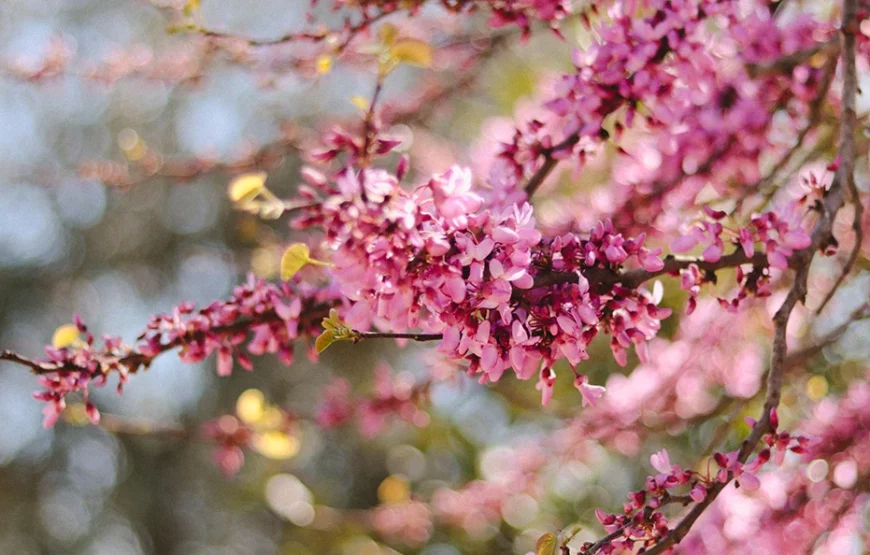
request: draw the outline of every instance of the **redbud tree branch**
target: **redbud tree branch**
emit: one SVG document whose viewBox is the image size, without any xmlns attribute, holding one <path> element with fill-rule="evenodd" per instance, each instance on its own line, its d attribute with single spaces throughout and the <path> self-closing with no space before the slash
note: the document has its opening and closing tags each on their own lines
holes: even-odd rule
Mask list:
<svg viewBox="0 0 870 555">
<path fill-rule="evenodd" d="M 661 270 L 653 271 L 638 269 L 621 272 L 600 268 L 589 268 L 583 273 L 594 287 L 607 287 L 618 284 L 634 288 L 653 278 L 666 274 L 674 274 L 692 265 L 696 265 L 707 274 L 718 270 L 748 264 L 767 266 L 766 255 L 758 251 L 748 258 L 741 248 L 713 263 L 697 258 L 668 255 Z M 158 353 L 150 357 L 135 350 L 112 361 L 127 369 L 128 373 L 134 373 L 141 367 L 147 367 L 157 355 L 182 347 L 186 342 L 203 340 L 206 331 L 193 331 L 160 345 Z M 35 374 L 43 374 L 82 371 L 80 367 L 70 364 L 61 364 L 37 361 L 7 350 L 0 352 L 0 359 L 27 367 Z M 248 330 L 253 326 L 278 321 L 279 317 L 273 310 L 257 315 L 256 321 L 246 317 L 230 324 L 211 328 L 209 332 L 220 336 L 231 335 Z M 407 339 L 423 342 L 441 340 L 443 334 L 369 332 L 356 331 L 358 340 L 390 338 L 395 339 Z M 581 275 L 571 272 L 549 272 L 537 275 L 533 288 L 545 287 L 561 283 L 577 283 Z M 305 314 L 305 319 L 312 322 L 326 316 L 330 306 L 325 305 L 320 309 Z M 515 294 L 522 294 L 522 290 L 516 290 Z"/>
<path fill-rule="evenodd" d="M 200 340 L 204 338 L 206 332 L 200 331 L 195 331 L 160 345 L 158 354 L 152 356 L 148 356 L 135 350 L 124 356 L 118 358 L 117 363 L 133 373 L 143 366 L 148 366 L 156 356 L 182 346 L 189 341 Z M 9 350 L 5 350 L 0 353 L 0 359 L 10 362 L 29 367 L 34 374 L 43 374 L 81 371 L 82 368 L 71 363 L 63 364 L 58 364 L 50 362 L 40 362 L 27 358 Z M 249 329 L 254 325 L 267 323 L 280 320 L 273 311 L 256 320 L 244 319 L 231 324 L 214 328 L 211 331 L 219 335 L 229 335 Z"/>
<path fill-rule="evenodd" d="M 355 331 L 356 334 L 359 340 L 366 339 L 393 338 L 391 339 L 408 339 L 420 342 L 439 340 L 443 338 L 442 334 L 422 333 L 400 333 L 378 332 L 363 332 Z"/>
<path fill-rule="evenodd" d="M 774 338 L 766 389 L 766 398 L 760 419 L 742 445 L 738 453 L 738 461 L 742 463 L 746 461 L 764 435 L 772 431 L 771 412 L 779 405 L 786 365 L 787 347 L 787 324 L 792 311 L 798 302 L 805 299 L 810 264 L 816 251 L 827 247 L 832 238 L 833 219 L 844 203 L 844 190 L 854 173 L 855 163 L 854 131 L 856 123 L 855 101 L 857 90 L 856 50 L 857 14 L 857 0 L 844 0 L 841 31 L 843 44 L 842 50 L 843 74 L 842 110 L 838 146 L 840 163 L 831 186 L 827 192 L 821 207 L 821 212 L 812 235 L 812 245 L 795 253 L 792 258 L 797 269 L 794 282 L 784 302 L 774 316 Z M 662 540 L 646 551 L 646 555 L 659 555 L 680 542 L 688 533 L 694 523 L 731 481 L 734 475 L 729 473 L 728 481 L 716 483 L 708 489 L 705 499 L 693 506 L 683 519 Z"/>
<path fill-rule="evenodd" d="M 366 15 L 361 21 L 353 25 L 349 25 L 341 29 L 331 30 L 291 32 L 273 39 L 256 39 L 246 38 L 227 32 L 211 30 L 200 27 L 195 27 L 191 30 L 206 37 L 214 39 L 221 39 L 240 40 L 253 47 L 264 47 L 299 42 L 320 43 L 331 37 L 336 37 L 344 34 L 345 38 L 331 51 L 335 54 L 341 54 L 360 33 L 366 30 L 379 21 L 396 11 L 384 11 L 371 16 Z"/>
<path fill-rule="evenodd" d="M 156 356 L 183 346 L 189 342 L 204 340 L 206 333 L 222 336 L 232 335 L 249 330 L 253 326 L 280 321 L 280 317 L 272 310 L 258 315 L 255 319 L 247 318 L 241 319 L 226 325 L 213 327 L 206 331 L 197 330 L 189 332 L 165 343 L 161 343 L 156 354 L 152 355 L 146 355 L 136 350 L 131 350 L 128 354 L 118 357 L 114 362 L 123 367 L 130 373 L 134 373 L 140 368 L 149 366 Z M 61 364 L 33 360 L 8 350 L 0 352 L 0 359 L 27 367 L 35 374 L 42 374 L 72 372 L 82 371 L 82 368 L 71 363 Z M 306 317 L 311 321 L 319 320 L 327 314 L 327 309 L 311 311 Z"/>
<path fill-rule="evenodd" d="M 560 159 L 559 154 L 572 148 L 581 140 L 581 127 L 560 142 L 547 148 L 541 149 L 540 154 L 543 158 L 543 163 L 528 180 L 523 188 L 530 199 L 557 166 Z M 804 62 L 811 57 L 820 53 L 833 54 L 837 52 L 837 41 L 831 40 L 784 56 L 768 64 L 748 66 L 747 73 L 752 76 L 767 72 L 776 72 L 790 74 L 794 67 Z M 709 171 L 716 159 L 726 152 L 731 143 L 706 162 L 706 167 L 699 168 L 699 172 Z M 815 104 L 821 105 L 821 100 L 813 102 L 811 113 L 811 120 L 817 118 Z M 831 82 L 826 79 L 821 89 L 826 92 Z M 732 141 L 736 141 L 740 137 L 732 137 Z M 799 142 L 803 140 L 804 136 L 800 136 Z M 825 93 L 820 93 L 823 99 Z M 810 130 L 806 129 L 802 135 Z M 610 113 L 615 113 L 615 108 Z M 808 128 L 813 124 L 812 120 Z"/>
<path fill-rule="evenodd" d="M 590 555 L 596 553 L 607 544 L 623 535 L 627 528 L 634 524 L 630 522 L 618 528 L 606 536 L 593 543 L 584 553 Z M 693 502 L 689 496 L 675 496 L 665 493 L 665 496 L 658 508 L 673 504 L 680 504 L 685 506 Z M 644 509 L 644 519 L 649 520 L 654 510 L 649 506 Z"/>
<path fill-rule="evenodd" d="M 622 272 L 615 272 L 609 269 L 591 268 L 584 271 L 584 276 L 589 280 L 591 285 L 610 286 L 616 284 L 621 284 L 630 288 L 635 288 L 652 279 L 667 274 L 674 274 L 694 264 L 704 273 L 712 273 L 718 270 L 748 264 L 756 266 L 767 266 L 768 262 L 765 252 L 754 252 L 751 256 L 747 256 L 741 248 L 713 262 L 698 258 L 669 255 L 664 258 L 664 265 L 662 269 L 655 271 L 640 269 L 629 270 Z M 535 279 L 534 287 L 543 287 L 560 283 L 578 283 L 579 275 L 573 272 L 551 272 L 537 275 Z"/>
</svg>

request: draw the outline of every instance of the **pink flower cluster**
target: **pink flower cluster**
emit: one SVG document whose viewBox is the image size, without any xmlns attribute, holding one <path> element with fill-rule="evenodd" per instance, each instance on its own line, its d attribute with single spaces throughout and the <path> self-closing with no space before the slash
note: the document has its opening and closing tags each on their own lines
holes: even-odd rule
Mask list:
<svg viewBox="0 0 870 555">
<path fill-rule="evenodd" d="M 728 215 L 723 211 L 716 211 L 706 206 L 702 209 L 710 219 L 696 222 L 670 243 L 671 250 L 676 253 L 685 253 L 699 247 L 703 247 L 702 257 L 705 262 L 716 263 L 722 258 L 725 248 L 723 237 L 729 238 L 729 242 L 742 251 L 748 261 L 754 257 L 756 244 L 760 242 L 769 267 L 784 270 L 788 269 L 788 260 L 796 250 L 804 249 L 811 245 L 811 238 L 802 226 L 801 221 L 805 213 L 808 196 L 792 202 L 780 211 L 770 211 L 751 216 L 750 224 L 737 230 L 727 229 L 721 222 Z M 725 308 L 732 311 L 736 310 L 741 302 L 751 294 L 760 297 L 770 296 L 771 291 L 769 287 L 770 271 L 761 265 L 754 265 L 750 273 L 746 273 L 739 265 L 737 280 L 739 290 L 736 297 L 730 302 L 720 298 L 720 304 Z M 680 271 L 681 288 L 691 294 L 685 311 L 689 314 L 694 310 L 701 285 L 712 278 L 702 272 L 698 265 L 693 264 Z"/>
<path fill-rule="evenodd" d="M 457 489 L 440 488 L 432 494 L 431 504 L 438 520 L 450 526 L 461 528 L 473 537 L 485 536 L 489 527 L 498 526 L 512 498 L 522 495 L 528 495 L 539 500 L 543 494 L 543 486 L 541 477 L 548 461 L 545 452 L 537 442 L 525 441 L 509 447 L 499 447 L 499 457 L 486 471 L 485 479 L 474 480 Z"/>
<path fill-rule="evenodd" d="M 245 457 L 244 449 L 249 448 L 254 432 L 252 428 L 248 426 L 236 416 L 228 414 L 202 424 L 201 432 L 203 437 L 214 442 L 215 446 L 213 453 L 214 462 L 225 476 L 235 476 L 244 465 Z"/>
<path fill-rule="evenodd" d="M 693 37 L 695 30 L 706 17 L 722 9 L 719 3 L 706 1 L 700 3 L 687 0 L 653 0 L 646 3 L 646 16 L 638 18 L 627 4 L 612 11 L 613 21 L 597 30 L 602 40 L 584 52 L 578 50 L 573 53 L 573 60 L 577 69 L 575 73 L 564 75 L 555 88 L 553 97 L 546 105 L 551 115 L 545 120 L 534 119 L 522 130 L 517 130 L 510 144 L 505 144 L 501 154 L 501 170 L 492 185 L 517 187 L 522 176 L 538 171 L 546 158 L 564 159 L 576 156 L 581 165 L 596 144 L 608 139 L 610 135 L 604 128 L 604 119 L 625 108 L 624 125 L 631 126 L 638 107 L 668 95 L 676 80 L 672 69 L 683 61 Z M 616 125 L 618 133 L 624 124 L 620 123 Z"/>
<path fill-rule="evenodd" d="M 857 549 L 856 540 L 861 538 L 861 513 L 868 499 L 862 487 L 870 475 L 870 388 L 866 375 L 853 383 L 841 398 L 827 397 L 815 405 L 800 428 L 813 439 L 811 444 L 803 444 L 801 461 L 787 461 L 779 472 L 762 474 L 758 491 L 737 490 L 725 493 L 683 543 L 687 550 L 711 553 L 744 553 L 749 548 L 779 553 L 811 551 L 828 554 L 849 552 Z"/>
<path fill-rule="evenodd" d="M 365 398 L 354 398 L 350 383 L 344 379 L 336 379 L 327 386 L 316 411 L 315 420 L 318 425 L 327 429 L 336 427 L 356 418 L 360 431 L 364 437 L 371 438 L 382 432 L 389 420 L 393 416 L 419 427 L 423 427 L 429 424 L 429 415 L 420 407 L 428 396 L 429 382 L 415 384 L 409 374 L 402 373 L 394 377 L 389 367 L 383 363 L 375 370 L 373 392 Z"/>
<path fill-rule="evenodd" d="M 812 117 L 813 105 L 821 102 L 830 82 L 827 68 L 810 63 L 809 56 L 779 67 L 774 64 L 784 57 L 820 46 L 830 38 L 831 24 L 803 16 L 782 23 L 760 9 L 748 16 L 730 9 L 723 13 L 723 31 L 712 44 L 698 44 L 689 62 L 681 63 L 676 69 L 684 86 L 657 100 L 650 106 L 649 132 L 633 136 L 634 144 L 625 148 L 630 151 L 655 154 L 627 157 L 616 173 L 616 186 L 606 193 L 614 198 L 614 216 L 623 229 L 644 229 L 651 224 L 663 225 L 679 210 L 693 203 L 702 189 L 708 185 L 724 197 L 751 194 L 762 180 L 762 170 L 767 161 L 783 155 L 794 146 L 791 142 Z"/>
<path fill-rule="evenodd" d="M 420 546 L 426 543 L 432 535 L 434 528 L 431 511 L 426 504 L 418 501 L 409 500 L 398 503 L 389 503 L 378 506 L 371 513 L 370 520 L 373 527 L 378 533 L 391 541 L 399 541 L 410 546 Z"/>
<path fill-rule="evenodd" d="M 62 348 L 46 347 L 47 359 L 35 362 L 40 366 L 39 384 L 45 389 L 33 395 L 36 399 L 49 403 L 44 410 L 46 427 L 53 426 L 66 405 L 65 396 L 75 392 L 83 392 L 87 414 L 95 422 L 100 418 L 96 407 L 87 400 L 89 386 L 104 386 L 110 374 L 115 373 L 119 376 L 119 393 L 129 374 L 148 368 L 155 356 L 179 347 L 179 358 L 186 363 L 200 362 L 214 352 L 217 356 L 217 373 L 222 376 L 230 375 L 234 357 L 244 369 L 251 370 L 253 366 L 248 354 L 276 353 L 285 364 L 293 363 L 293 342 L 300 337 L 316 337 L 320 332 L 320 321 L 337 302 L 337 292 L 332 288 L 319 289 L 307 284 L 272 284 L 250 277 L 247 283 L 235 287 L 231 296 L 197 311 L 191 303 L 180 303 L 171 314 L 153 315 L 135 348 L 125 344 L 119 337 L 105 336 L 103 347 L 97 348 L 92 335 L 77 316 L 74 321 L 85 340 L 81 343 Z M 316 353 L 311 347 L 309 354 L 316 358 Z M 240 348 L 246 343 L 247 354 Z"/>
<path fill-rule="evenodd" d="M 543 242 L 529 204 L 500 210 L 483 210 L 483 200 L 472 188 L 470 171 L 456 167 L 409 192 L 399 187 L 399 179 L 382 169 L 343 169 L 332 180 L 310 168 L 303 173 L 310 188 L 302 191 L 307 200 L 317 199 L 295 223 L 298 228 L 323 227 L 331 252 L 332 272 L 342 292 L 353 304 L 342 316 L 351 327 L 364 331 L 373 325 L 395 332 L 417 327 L 443 334 L 442 353 L 469 361 L 469 374 L 480 374 L 481 381 L 497 381 L 510 366 L 521 380 L 538 375 L 544 403 L 549 402 L 555 377 L 551 366 L 564 357 L 572 366 L 587 358 L 586 347 L 600 330 L 612 334 L 611 348 L 620 365 L 626 362 L 625 349 L 635 344 L 644 359 L 644 344 L 658 332 L 661 319 L 669 315 L 646 290 L 618 286 L 618 273 L 629 261 L 649 271 L 662 270 L 661 250 L 651 251 L 643 246 L 644 235 L 630 240 L 615 232 L 610 222 L 600 222 L 585 240 L 571 233 Z M 575 382 L 586 403 L 594 400 L 601 392 L 578 373 Z"/>
<path fill-rule="evenodd" d="M 762 243 L 771 268 L 788 269 L 788 259 L 794 251 L 808 247 L 811 243 L 810 237 L 800 224 L 803 214 L 802 203 L 792 203 L 785 211 L 785 216 L 772 211 L 752 216 L 750 224 L 740 229 L 732 239 L 744 252 L 747 258 L 751 258 L 755 251 L 755 243 Z M 734 231 L 727 230 L 720 222 L 727 216 L 726 212 L 713 210 L 705 206 L 703 211 L 713 221 L 699 221 L 671 243 L 671 250 L 676 253 L 685 253 L 700 245 L 705 245 L 702 256 L 706 262 L 716 262 L 720 260 L 724 251 L 723 233 L 728 232 L 734 236 Z"/>
<path fill-rule="evenodd" d="M 75 368 L 71 371 L 51 371 L 38 376 L 37 380 L 44 390 L 33 393 L 35 399 L 48 403 L 43 409 L 43 427 L 48 428 L 54 425 L 67 405 L 65 399 L 68 394 L 81 391 L 84 396 L 85 407 L 88 418 L 95 424 L 99 422 L 101 416 L 95 405 L 88 400 L 88 391 L 90 386 L 100 387 L 106 384 L 108 371 L 118 370 L 122 380 L 118 387 L 120 392 L 127 370 L 118 363 L 120 356 L 126 353 L 119 337 L 105 337 L 103 351 L 97 351 L 94 346 L 95 338 L 78 315 L 74 315 L 73 320 L 80 334 L 84 335 L 84 343 L 73 348 L 62 348 L 46 347 L 47 360 L 42 361 L 49 369 L 58 368 Z"/>
<path fill-rule="evenodd" d="M 827 48 L 834 29 L 831 23 L 803 15 L 790 19 L 775 19 L 764 6 L 742 9 L 739 2 L 653 1 L 640 18 L 625 3 L 610 23 L 598 30 L 603 41 L 574 57 L 576 72 L 561 77 L 546 105 L 550 113 L 535 117 L 506 144 L 491 169 L 490 184 L 495 190 L 520 188 L 523 177 L 539 172 L 550 160 L 574 159 L 582 168 L 601 142 L 610 139 L 614 129 L 623 158 L 613 168 L 613 179 L 591 193 L 581 193 L 584 201 L 598 206 L 598 218 L 611 217 L 621 232 L 632 232 L 673 229 L 681 217 L 680 210 L 693 203 L 705 186 L 726 197 L 749 194 L 762 181 L 762 169 L 794 147 L 792 138 L 808 125 L 830 84 L 829 66 L 818 63 L 819 56 L 832 56 Z M 578 218 L 568 211 L 561 217 L 574 222 Z M 715 23 L 718 29 L 710 41 L 710 28 Z M 622 136 L 626 127 L 634 127 L 630 135 Z M 794 61 L 779 62 L 793 55 Z M 604 121 L 615 118 L 612 127 Z"/>
<path fill-rule="evenodd" d="M 703 298 L 692 315 L 681 317 L 678 328 L 672 338 L 656 337 L 649 345 L 649 360 L 635 367 L 630 374 L 612 373 L 607 379 L 606 392 L 594 406 L 577 414 L 562 428 L 553 433 L 548 448 L 567 461 L 586 461 L 590 450 L 600 443 L 627 457 L 637 457 L 646 441 L 664 430 L 674 432 L 685 428 L 685 423 L 704 418 L 721 409 L 731 398 L 749 399 L 759 391 L 765 366 L 765 349 L 750 339 L 768 332 L 760 326 L 752 310 L 724 314 L 715 299 Z"/>
<path fill-rule="evenodd" d="M 199 433 L 201 437 L 214 443 L 213 460 L 224 475 L 229 476 L 234 476 L 241 470 L 245 461 L 245 450 L 256 448 L 257 434 L 257 428 L 249 424 L 235 414 L 226 414 L 208 421 L 200 426 Z M 297 419 L 293 414 L 282 409 L 278 409 L 280 416 L 280 421 L 271 424 L 271 431 L 289 435 L 296 435 Z"/>
<path fill-rule="evenodd" d="M 597 508 L 596 517 L 613 537 L 594 547 L 604 554 L 629 552 L 656 544 L 670 532 L 671 526 L 661 508 L 674 503 L 684 505 L 704 502 L 710 489 L 715 483 L 726 484 L 733 479 L 737 487 L 747 492 L 759 489 L 760 482 L 756 474 L 762 466 L 769 461 L 773 452 L 776 465 L 781 464 L 786 452 L 804 453 L 810 441 L 804 437 L 793 437 L 787 432 L 777 432 L 778 420 L 775 408 L 770 419 L 775 432 L 765 434 L 763 440 L 769 446 L 763 449 L 748 463 L 740 463 L 738 451 L 715 453 L 712 459 L 719 467 L 717 474 L 706 476 L 671 463 L 667 451 L 663 450 L 651 455 L 650 463 L 659 473 L 646 479 L 644 489 L 628 494 L 628 500 L 623 506 L 623 514 L 609 514 Z M 688 493 L 684 495 L 675 495 L 671 490 L 682 486 Z M 580 553 L 590 552 L 595 544 L 587 543 L 580 549 Z M 749 421 L 750 427 L 755 425 L 755 421 Z"/>
<path fill-rule="evenodd" d="M 197 312 L 191 303 L 183 303 L 174 309 L 173 313 L 152 316 L 145 331 L 139 337 L 138 351 L 148 358 L 166 350 L 167 345 L 180 345 L 179 358 L 186 363 L 201 362 L 213 352 L 217 353 L 217 375 L 231 375 L 234 357 L 243 368 L 250 371 L 253 367 L 249 357 L 238 345 L 246 344 L 247 352 L 254 355 L 277 354 L 281 361 L 288 365 L 293 363 L 293 343 L 301 335 L 315 336 L 320 332 L 318 315 L 326 316 L 323 311 L 337 301 L 335 292 L 305 284 L 295 287 L 292 283 L 272 284 L 251 277 L 247 283 L 234 288 L 232 296 L 224 301 L 217 301 Z"/>
</svg>

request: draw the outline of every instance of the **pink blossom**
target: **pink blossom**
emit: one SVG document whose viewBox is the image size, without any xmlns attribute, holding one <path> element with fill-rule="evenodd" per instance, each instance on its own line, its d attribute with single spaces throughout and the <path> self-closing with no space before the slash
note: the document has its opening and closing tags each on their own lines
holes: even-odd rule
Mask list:
<svg viewBox="0 0 870 555">
<path fill-rule="evenodd" d="M 575 387 L 580 391 L 583 400 L 581 405 L 585 406 L 595 405 L 595 401 L 603 396 L 605 392 L 605 388 L 603 387 L 589 384 L 587 376 L 582 375 L 578 375 L 574 382 Z"/>
<path fill-rule="evenodd" d="M 662 474 L 667 474 L 671 472 L 671 465 L 667 450 L 664 449 L 653 454 L 650 459 L 650 462 L 653 467 Z"/>
</svg>

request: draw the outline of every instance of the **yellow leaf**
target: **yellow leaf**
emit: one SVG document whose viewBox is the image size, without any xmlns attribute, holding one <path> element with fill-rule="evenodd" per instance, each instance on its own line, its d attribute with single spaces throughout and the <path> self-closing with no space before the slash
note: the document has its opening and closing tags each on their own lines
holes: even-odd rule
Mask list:
<svg viewBox="0 0 870 555">
<path fill-rule="evenodd" d="M 556 550 L 558 541 L 555 535 L 551 533 L 546 533 L 537 540 L 536 545 L 535 555 L 556 555 Z"/>
<path fill-rule="evenodd" d="M 265 399 L 263 393 L 256 389 L 249 389 L 244 392 L 238 397 L 236 405 L 236 412 L 240 419 L 247 424 L 252 425 L 260 422 L 263 418 L 265 410 Z"/>
<path fill-rule="evenodd" d="M 806 389 L 807 395 L 811 400 L 816 401 L 820 400 L 826 396 L 829 389 L 827 381 L 822 375 L 816 375 L 807 380 Z"/>
<path fill-rule="evenodd" d="M 367 112 L 369 108 L 369 104 L 367 100 L 362 97 L 358 95 L 354 95 L 356 96 L 351 97 L 351 103 L 361 111 L 363 112 Z"/>
<path fill-rule="evenodd" d="M 389 24 L 391 23 L 386 23 L 380 27 L 379 32 L 379 38 L 382 44 L 387 45 L 391 45 L 395 42 L 398 35 L 398 30 L 395 25 Z"/>
<path fill-rule="evenodd" d="M 200 6 L 200 0 L 188 0 L 184 6 L 183 11 L 186 16 L 192 16 L 195 12 L 199 10 Z"/>
<path fill-rule="evenodd" d="M 269 458 L 279 460 L 283 460 L 291 458 L 298 453 L 300 446 L 299 440 L 295 437 L 279 431 L 272 431 L 256 435 L 253 440 L 253 445 L 255 449 L 263 455 Z"/>
<path fill-rule="evenodd" d="M 330 345 L 336 341 L 335 334 L 333 330 L 326 330 L 317 337 L 315 344 L 315 348 L 317 353 L 321 353 L 327 349 Z"/>
<path fill-rule="evenodd" d="M 258 423 L 258 429 L 275 429 L 279 427 L 284 420 L 284 414 L 281 410 L 274 406 L 269 406 L 264 412 Z"/>
<path fill-rule="evenodd" d="M 259 195 L 263 191 L 267 176 L 267 172 L 256 172 L 241 175 L 232 180 L 229 186 L 229 197 L 233 202 L 241 204 L 247 204 Z"/>
<path fill-rule="evenodd" d="M 431 67 L 433 53 L 430 45 L 424 41 L 415 39 L 401 39 L 390 47 L 390 55 L 396 60 L 400 62 L 421 67 Z"/>
<path fill-rule="evenodd" d="M 169 25 L 165 31 L 169 34 L 174 34 L 188 31 L 192 31 L 198 29 L 194 23 L 181 23 L 183 24 Z"/>
<path fill-rule="evenodd" d="M 52 337 L 52 345 L 56 348 L 62 348 L 70 346 L 78 342 L 79 340 L 79 330 L 74 324 L 67 324 L 61 326 L 56 329 Z"/>
<path fill-rule="evenodd" d="M 89 421 L 87 416 L 85 404 L 80 402 L 76 402 L 67 406 L 63 413 L 63 420 L 73 425 L 82 426 L 88 425 Z"/>
<path fill-rule="evenodd" d="M 331 70 L 332 66 L 332 59 L 329 55 L 323 54 L 317 58 L 316 63 L 316 67 L 317 73 L 322 74 L 326 74 Z"/>
<path fill-rule="evenodd" d="M 401 475 L 391 475 L 384 479 L 378 488 L 377 492 L 379 500 L 383 503 L 398 503 L 406 501 L 410 498 L 410 485 L 408 479 Z"/>
<path fill-rule="evenodd" d="M 310 251 L 307 245 L 300 243 L 296 243 L 287 248 L 281 259 L 281 276 L 284 281 L 291 279 L 294 275 L 311 261 L 310 256 Z"/>
<path fill-rule="evenodd" d="M 273 249 L 267 248 L 257 248 L 252 252 L 250 263 L 251 271 L 258 277 L 270 278 L 276 275 L 279 263 L 278 256 L 278 252 Z"/>
</svg>

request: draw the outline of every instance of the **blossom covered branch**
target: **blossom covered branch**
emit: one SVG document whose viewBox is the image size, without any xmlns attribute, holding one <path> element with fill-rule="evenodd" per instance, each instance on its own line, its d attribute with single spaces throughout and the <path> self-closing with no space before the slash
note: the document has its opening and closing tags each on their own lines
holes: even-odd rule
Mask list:
<svg viewBox="0 0 870 555">
<path fill-rule="evenodd" d="M 756 423 L 738 451 L 732 454 L 732 468 L 727 468 L 725 479 L 708 486 L 692 508 L 673 529 L 666 530 L 662 538 L 643 552 L 655 555 L 665 552 L 684 538 L 700 516 L 732 480 L 739 477 L 737 470 L 751 455 L 762 438 L 777 431 L 778 423 L 776 410 L 781 398 L 787 352 L 786 327 L 794 307 L 806 297 L 810 262 L 817 250 L 826 248 L 831 240 L 834 218 L 844 202 L 844 191 L 854 174 L 855 154 L 853 131 L 856 123 L 855 102 L 857 91 L 857 77 L 855 55 L 855 35 L 857 31 L 857 0 L 844 0 L 843 16 L 841 29 L 843 45 L 843 101 L 838 148 L 840 163 L 831 186 L 826 193 L 812 237 L 812 244 L 794 255 L 798 268 L 794 282 L 781 306 L 774 316 L 774 337 L 767 383 L 767 392 L 760 420 Z"/>
</svg>

